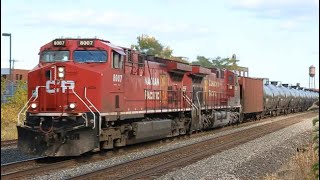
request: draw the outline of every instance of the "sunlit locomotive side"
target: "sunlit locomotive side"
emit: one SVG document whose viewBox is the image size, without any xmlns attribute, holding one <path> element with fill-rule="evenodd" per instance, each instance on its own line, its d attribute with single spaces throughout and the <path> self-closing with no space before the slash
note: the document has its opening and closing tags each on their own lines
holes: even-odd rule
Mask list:
<svg viewBox="0 0 320 180">
<path fill-rule="evenodd" d="M 133 50 L 119 47 L 101 39 L 56 39 L 40 48 L 40 62 L 28 75 L 28 93 L 29 101 L 19 114 L 18 119 L 18 147 L 25 152 L 32 154 L 51 156 L 77 156 L 86 152 L 125 146 L 131 144 L 180 135 L 199 130 L 208 129 L 229 124 L 238 121 L 241 109 L 237 76 L 232 71 L 216 69 L 209 69 L 199 66 L 192 66 L 185 63 L 149 56 L 145 56 Z M 21 117 L 26 112 L 26 118 Z"/>
</svg>

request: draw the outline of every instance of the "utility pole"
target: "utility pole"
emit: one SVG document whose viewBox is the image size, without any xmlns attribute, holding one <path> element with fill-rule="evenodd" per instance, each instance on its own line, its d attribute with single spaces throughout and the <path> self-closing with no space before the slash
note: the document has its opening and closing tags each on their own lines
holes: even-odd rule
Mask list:
<svg viewBox="0 0 320 180">
<path fill-rule="evenodd" d="M 9 37 L 9 47 L 10 45 L 9 50 L 9 76 L 11 79 L 12 81 L 11 73 L 12 75 L 11 66 L 11 49 L 12 45 L 11 38 L 11 36 L 12 38 L 11 33 L 2 33 L 2 36 L 6 36 Z"/>
</svg>

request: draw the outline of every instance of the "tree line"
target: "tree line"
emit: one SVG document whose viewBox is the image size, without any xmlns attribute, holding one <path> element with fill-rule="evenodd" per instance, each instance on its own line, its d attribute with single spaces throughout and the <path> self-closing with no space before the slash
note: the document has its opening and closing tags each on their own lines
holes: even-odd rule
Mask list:
<svg viewBox="0 0 320 180">
<path fill-rule="evenodd" d="M 142 35 L 137 37 L 137 43 L 132 45 L 131 46 L 132 49 L 139 51 L 147 55 L 153 55 L 158 57 L 165 58 L 182 62 L 195 65 L 200 65 L 204 67 L 210 68 L 215 67 L 219 68 L 223 68 L 231 70 L 237 70 L 241 69 L 241 67 L 237 65 L 240 60 L 237 59 L 235 54 L 233 54 L 231 58 L 222 58 L 219 56 L 214 58 L 202 56 L 203 55 L 198 55 L 194 61 L 189 62 L 186 58 L 173 55 L 173 49 L 172 49 L 168 46 L 166 46 L 159 42 L 155 37 L 143 34 Z"/>
</svg>

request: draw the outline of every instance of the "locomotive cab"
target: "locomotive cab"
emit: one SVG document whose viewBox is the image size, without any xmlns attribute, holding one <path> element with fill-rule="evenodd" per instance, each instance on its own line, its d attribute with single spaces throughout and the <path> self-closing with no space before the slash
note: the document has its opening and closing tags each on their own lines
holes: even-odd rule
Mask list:
<svg viewBox="0 0 320 180">
<path fill-rule="evenodd" d="M 49 156 L 76 156 L 88 151 L 99 147 L 99 142 L 97 134 L 101 133 L 101 116 L 100 112 L 105 108 L 109 106 L 106 102 L 103 106 L 102 101 L 108 102 L 112 101 L 106 96 L 104 96 L 105 92 L 115 90 L 108 84 L 102 88 L 101 85 L 104 80 L 113 81 L 118 81 L 122 74 L 123 60 L 126 54 L 123 49 L 117 46 L 113 45 L 108 41 L 97 39 L 57 39 L 41 47 L 39 55 L 39 63 L 28 75 L 28 102 L 18 115 L 18 147 L 28 153 Z M 26 119 L 23 120 L 22 114 L 26 112 Z M 116 78 L 111 74 L 118 74 Z"/>
</svg>

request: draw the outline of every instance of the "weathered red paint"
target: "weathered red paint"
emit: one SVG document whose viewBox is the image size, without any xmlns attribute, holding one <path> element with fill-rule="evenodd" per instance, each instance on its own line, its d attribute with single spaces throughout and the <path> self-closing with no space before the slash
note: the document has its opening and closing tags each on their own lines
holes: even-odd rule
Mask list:
<svg viewBox="0 0 320 180">
<path fill-rule="evenodd" d="M 209 69 L 199 66 L 193 66 L 183 63 L 155 57 L 153 60 L 141 60 L 141 54 L 132 50 L 128 53 L 128 49 L 124 49 L 127 53 L 124 59 L 123 67 L 118 69 L 112 68 L 111 52 L 113 47 L 106 45 L 104 40 L 95 39 L 94 46 L 85 48 L 88 50 L 93 50 L 98 49 L 107 51 L 109 59 L 106 63 L 78 63 L 71 60 L 67 62 L 58 62 L 46 63 L 42 62 L 29 73 L 28 80 L 29 98 L 36 86 L 45 86 L 48 79 L 45 75 L 46 71 L 51 71 L 55 77 L 54 67 L 64 67 L 66 72 L 63 80 L 70 80 L 75 82 L 75 86 L 74 91 L 83 99 L 86 87 L 87 97 L 101 113 L 131 112 L 136 111 L 157 110 L 168 109 L 187 108 L 191 106 L 182 99 L 183 92 L 192 100 L 194 88 L 200 88 L 207 106 L 220 105 L 226 104 L 229 98 L 234 96 L 235 76 L 233 72 L 225 70 L 220 72 L 224 74 L 223 78 L 217 77 L 215 73 L 217 70 Z M 42 112 L 72 112 L 77 113 L 84 112 L 88 112 L 86 106 L 74 95 L 70 89 L 66 93 L 62 93 L 59 84 L 55 88 L 52 84 L 50 88 L 60 89 L 59 92 L 51 93 L 46 92 L 44 87 L 39 89 L 39 96 L 37 100 L 38 106 L 35 110 L 29 109 L 29 112 L 35 113 Z M 51 42 L 41 47 L 40 52 L 47 50 L 69 50 L 72 58 L 74 50 L 86 50 L 78 45 L 78 39 L 66 39 L 66 43 L 65 47 L 54 47 Z M 77 106 L 74 111 L 66 108 L 70 102 L 75 102 Z M 197 77 L 202 77 L 196 82 Z M 227 79 L 232 76 L 232 80 Z"/>
</svg>

